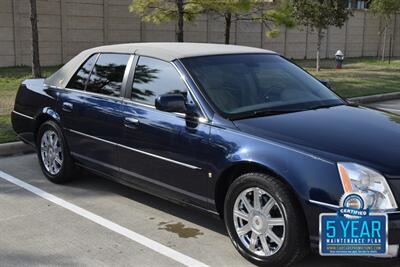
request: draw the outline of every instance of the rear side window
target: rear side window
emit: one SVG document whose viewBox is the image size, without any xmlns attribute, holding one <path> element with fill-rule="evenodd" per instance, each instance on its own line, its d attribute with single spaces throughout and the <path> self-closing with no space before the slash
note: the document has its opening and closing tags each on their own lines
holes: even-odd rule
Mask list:
<svg viewBox="0 0 400 267">
<path fill-rule="evenodd" d="M 125 71 L 130 55 L 126 54 L 101 54 L 98 59 L 89 78 L 89 81 L 86 88 L 86 91 L 107 95 L 112 96 L 120 96 L 121 87 Z"/>
<path fill-rule="evenodd" d="M 89 77 L 91 71 L 96 61 L 97 55 L 99 54 L 94 54 L 86 61 L 71 79 L 67 85 L 67 89 L 68 88 L 79 90 L 84 90 L 85 88 L 86 83 Z"/>
<path fill-rule="evenodd" d="M 131 99 L 135 101 L 147 104 L 153 106 L 155 105 L 155 100 L 159 95 L 166 94 L 171 94 L 180 93 L 187 97 L 187 89 L 185 84 L 181 77 L 174 67 L 170 63 L 156 59 L 141 56 L 135 69 L 134 80 L 132 90 Z"/>
</svg>

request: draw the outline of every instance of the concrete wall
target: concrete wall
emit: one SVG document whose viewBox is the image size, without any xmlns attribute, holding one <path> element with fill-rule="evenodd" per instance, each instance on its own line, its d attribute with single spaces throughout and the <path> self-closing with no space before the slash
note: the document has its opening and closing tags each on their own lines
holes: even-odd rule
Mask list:
<svg viewBox="0 0 400 267">
<path fill-rule="evenodd" d="M 105 44 L 132 42 L 167 41 L 175 41 L 175 22 L 158 25 L 141 22 L 139 18 L 128 11 L 129 0 L 38 0 L 38 12 L 41 61 L 43 65 L 56 65 L 64 63 L 84 49 Z M 380 54 L 381 40 L 379 33 L 381 26 L 381 19 L 362 10 L 356 11 L 343 28 L 331 28 L 326 31 L 321 53 L 322 57 L 332 58 L 335 52 L 340 48 L 349 57 L 376 56 Z M 30 65 L 31 57 L 31 36 L 29 16 L 30 7 L 29 0 L 0 0 L 0 66 L 7 66 Z M 258 22 L 240 21 L 232 25 L 231 34 L 231 43 L 265 48 L 276 51 L 290 58 L 300 59 L 307 58 L 314 58 L 317 40 L 315 33 L 303 27 L 294 29 L 281 29 L 281 33 L 277 38 L 271 39 L 265 36 L 266 27 Z M 196 22 L 185 25 L 185 41 L 224 43 L 224 24 L 222 18 L 206 14 L 199 17 Z M 393 55 L 400 56 L 400 14 L 393 21 L 390 31 L 394 36 L 393 45 Z"/>
</svg>

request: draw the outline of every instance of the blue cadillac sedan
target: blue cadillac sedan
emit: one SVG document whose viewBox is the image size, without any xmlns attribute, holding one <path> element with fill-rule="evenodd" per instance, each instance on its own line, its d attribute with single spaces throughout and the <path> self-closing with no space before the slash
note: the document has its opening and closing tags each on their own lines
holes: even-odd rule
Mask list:
<svg viewBox="0 0 400 267">
<path fill-rule="evenodd" d="M 342 194 L 351 192 L 362 193 L 366 196 L 370 210 L 389 214 L 389 257 L 397 257 L 400 243 L 400 213 L 396 199 L 400 199 L 400 117 L 390 114 L 350 104 L 302 69 L 272 51 L 241 46 L 186 43 L 139 43 L 97 47 L 82 52 L 47 79 L 32 79 L 24 81 L 19 88 L 12 117 L 13 126 L 20 139 L 35 146 L 41 168 L 48 179 L 55 183 L 63 183 L 77 177 L 76 170 L 80 167 L 125 184 L 170 200 L 194 206 L 222 217 L 234 246 L 246 258 L 257 265 L 274 266 L 289 265 L 299 260 L 309 249 L 319 246 L 319 214 L 326 212 L 335 212 Z"/>
</svg>

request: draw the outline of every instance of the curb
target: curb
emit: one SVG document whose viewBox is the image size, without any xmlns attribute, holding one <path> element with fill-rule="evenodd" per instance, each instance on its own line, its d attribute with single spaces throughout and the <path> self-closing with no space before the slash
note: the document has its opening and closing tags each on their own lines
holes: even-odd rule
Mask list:
<svg viewBox="0 0 400 267">
<path fill-rule="evenodd" d="M 391 100 L 400 99 L 400 92 L 393 92 L 395 93 L 390 93 L 374 95 L 359 97 L 349 98 L 348 100 L 351 102 L 361 104 L 368 104 L 378 102 Z"/>
<path fill-rule="evenodd" d="M 16 142 L 12 142 L 8 143 L 0 144 L 0 157 L 10 156 L 18 154 L 25 154 L 32 153 L 34 152 L 34 148 L 31 146 L 20 141 Z"/>
</svg>

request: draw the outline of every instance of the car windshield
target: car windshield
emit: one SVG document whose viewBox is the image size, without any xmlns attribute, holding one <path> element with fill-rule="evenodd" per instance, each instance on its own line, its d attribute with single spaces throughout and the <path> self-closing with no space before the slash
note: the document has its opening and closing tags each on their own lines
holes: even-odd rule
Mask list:
<svg viewBox="0 0 400 267">
<path fill-rule="evenodd" d="M 185 58 L 181 60 L 193 78 L 215 107 L 225 116 L 232 119 L 255 116 L 262 114 L 275 114 L 321 108 L 345 104 L 346 103 L 319 81 L 299 67 L 278 55 L 272 54 L 239 54 L 235 55 L 222 55 Z"/>
</svg>

